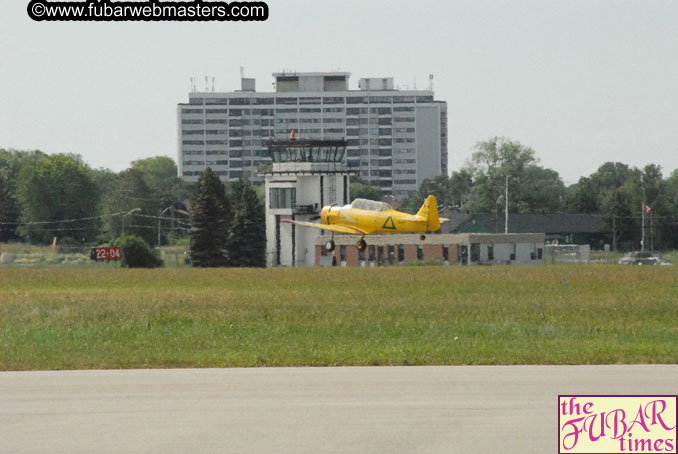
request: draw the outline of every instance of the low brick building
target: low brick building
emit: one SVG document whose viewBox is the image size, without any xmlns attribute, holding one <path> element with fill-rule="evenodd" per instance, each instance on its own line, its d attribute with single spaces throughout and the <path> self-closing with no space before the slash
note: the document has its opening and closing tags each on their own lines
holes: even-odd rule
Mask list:
<svg viewBox="0 0 678 454">
<path fill-rule="evenodd" d="M 325 250 L 324 243 L 330 239 L 330 235 L 322 235 L 316 238 L 315 251 L 315 266 L 390 266 L 415 260 L 436 262 L 448 265 L 460 264 L 465 265 L 534 264 L 544 264 L 544 243 L 545 235 L 542 233 L 528 234 L 429 234 L 423 242 L 416 234 L 369 235 L 365 237 L 368 246 L 365 251 L 358 251 L 356 245 L 359 235 L 334 235 L 336 249 L 331 252 Z"/>
</svg>

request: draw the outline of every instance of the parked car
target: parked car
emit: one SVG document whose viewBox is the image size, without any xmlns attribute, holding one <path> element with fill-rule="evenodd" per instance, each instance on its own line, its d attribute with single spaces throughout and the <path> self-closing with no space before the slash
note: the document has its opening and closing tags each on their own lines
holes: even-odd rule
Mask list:
<svg viewBox="0 0 678 454">
<path fill-rule="evenodd" d="M 630 265 L 671 265 L 671 262 L 662 261 L 659 257 L 653 256 L 651 252 L 646 251 L 642 252 L 630 252 L 625 254 L 618 262 L 619 264 Z"/>
</svg>

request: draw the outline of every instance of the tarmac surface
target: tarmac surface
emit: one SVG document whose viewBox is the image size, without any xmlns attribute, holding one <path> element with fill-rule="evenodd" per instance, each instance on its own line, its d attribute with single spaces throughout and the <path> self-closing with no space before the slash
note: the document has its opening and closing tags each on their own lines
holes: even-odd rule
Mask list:
<svg viewBox="0 0 678 454">
<path fill-rule="evenodd" d="M 678 394 L 678 366 L 645 365 L 637 366 L 498 366 L 287 368 L 135 370 L 35 372 L 0 372 L 0 453 L 322 453 L 346 453 L 557 452 L 557 394 Z"/>
</svg>

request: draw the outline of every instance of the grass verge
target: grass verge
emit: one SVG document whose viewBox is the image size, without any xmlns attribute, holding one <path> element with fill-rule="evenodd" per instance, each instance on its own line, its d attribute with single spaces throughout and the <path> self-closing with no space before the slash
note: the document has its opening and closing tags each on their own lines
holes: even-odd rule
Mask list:
<svg viewBox="0 0 678 454">
<path fill-rule="evenodd" d="M 674 267 L 624 267 L 608 265 L 543 267 L 402 267 L 371 269 L 160 269 L 154 270 L 90 269 L 0 270 L 0 370 L 185 367 L 382 365 L 678 363 L 678 274 Z"/>
</svg>

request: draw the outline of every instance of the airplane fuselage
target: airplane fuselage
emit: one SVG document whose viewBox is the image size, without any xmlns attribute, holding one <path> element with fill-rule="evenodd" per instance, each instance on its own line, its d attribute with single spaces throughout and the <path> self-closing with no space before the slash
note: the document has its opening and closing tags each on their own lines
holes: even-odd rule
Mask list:
<svg viewBox="0 0 678 454">
<path fill-rule="evenodd" d="M 321 214 L 321 223 L 325 225 L 333 225 L 354 226 L 364 231 L 368 234 L 387 233 L 425 233 L 427 230 L 427 221 L 422 217 L 405 213 L 392 209 L 384 211 L 365 210 L 354 208 L 350 205 L 343 206 L 327 206 L 322 209 Z"/>
</svg>

